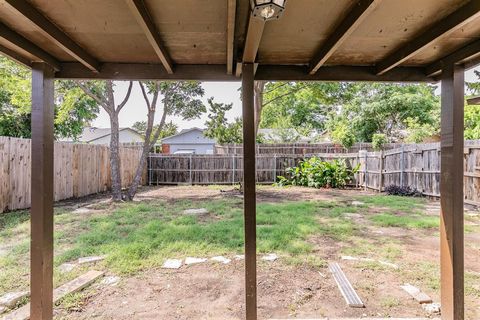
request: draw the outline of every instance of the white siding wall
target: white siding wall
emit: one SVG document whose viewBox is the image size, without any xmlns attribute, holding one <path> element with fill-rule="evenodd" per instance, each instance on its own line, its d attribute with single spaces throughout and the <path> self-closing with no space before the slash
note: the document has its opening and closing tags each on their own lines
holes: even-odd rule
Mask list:
<svg viewBox="0 0 480 320">
<path fill-rule="evenodd" d="M 143 142 L 143 139 L 139 135 L 134 133 L 134 132 L 128 130 L 124 130 L 119 132 L 119 142 L 122 143 Z M 107 136 L 97 139 L 89 143 L 93 144 L 97 144 L 106 145 L 110 143 L 110 135 L 107 135 Z"/>
</svg>

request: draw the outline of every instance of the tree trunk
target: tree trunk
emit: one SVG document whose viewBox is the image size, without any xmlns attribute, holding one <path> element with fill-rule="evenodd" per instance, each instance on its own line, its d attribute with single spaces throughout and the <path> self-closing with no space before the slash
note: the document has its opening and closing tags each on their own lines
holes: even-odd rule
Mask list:
<svg viewBox="0 0 480 320">
<path fill-rule="evenodd" d="M 259 132 L 258 131 L 259 126 L 261 119 L 261 115 L 263 104 L 263 94 L 266 83 L 266 81 L 255 81 L 254 86 L 254 107 L 255 133 Z"/>
<path fill-rule="evenodd" d="M 128 190 L 127 195 L 127 200 L 132 201 L 136 193 L 141 180 L 142 175 L 146 164 L 146 160 L 148 155 L 151 148 L 151 137 L 153 126 L 155 111 L 149 110 L 147 117 L 147 126 L 145 134 L 145 138 L 140 159 L 136 171 L 133 181 Z"/>
<path fill-rule="evenodd" d="M 112 112 L 110 115 L 111 132 L 110 149 L 111 180 L 112 186 L 112 197 L 114 201 L 122 201 L 121 167 L 119 151 L 119 128 L 118 113 Z"/>
</svg>

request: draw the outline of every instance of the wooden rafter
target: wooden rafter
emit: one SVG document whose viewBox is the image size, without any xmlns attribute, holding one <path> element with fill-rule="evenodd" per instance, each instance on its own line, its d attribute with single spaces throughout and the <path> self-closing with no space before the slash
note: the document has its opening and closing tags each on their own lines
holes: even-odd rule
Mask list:
<svg viewBox="0 0 480 320">
<path fill-rule="evenodd" d="M 91 70 L 98 72 L 100 69 L 100 63 L 73 40 L 48 19 L 39 11 L 27 2 L 26 1 L 6 0 L 4 1 L 35 25 L 44 35 L 50 39 L 71 56 Z"/>
<path fill-rule="evenodd" d="M 414 37 L 414 39 L 408 43 L 398 48 L 391 54 L 377 64 L 376 69 L 376 74 L 380 75 L 399 65 L 419 52 L 428 46 L 437 39 L 450 33 L 456 30 L 477 17 L 480 16 L 480 1 L 472 0 L 465 5 L 425 30 L 420 34 Z"/>
<path fill-rule="evenodd" d="M 226 60 L 227 68 L 227 74 L 233 74 L 234 58 L 234 44 L 235 28 L 236 10 L 237 0 L 228 0 L 227 19 L 227 62 Z"/>
<path fill-rule="evenodd" d="M 334 31 L 321 46 L 310 64 L 309 74 L 315 74 L 317 71 L 328 59 L 354 31 L 362 22 L 374 9 L 381 0 L 358 0 L 350 11 Z"/>
<path fill-rule="evenodd" d="M 25 57 L 10 49 L 2 45 L 0 45 L 0 53 L 21 64 L 27 67 L 31 67 L 31 61 Z"/>
<path fill-rule="evenodd" d="M 151 46 L 152 46 L 168 74 L 173 74 L 173 64 L 170 57 L 167 52 L 163 44 L 159 33 L 147 9 L 143 0 L 125 0 L 138 23 L 141 27 L 145 34 Z"/>
<path fill-rule="evenodd" d="M 43 62 L 47 63 L 51 66 L 57 71 L 61 70 L 61 65 L 59 61 L 54 57 L 30 41 L 1 23 L 0 24 L 0 37 L 4 39 L 10 43 L 18 47 L 34 56 Z M 12 55 L 7 52 L 3 51 L 7 55 Z"/>
<path fill-rule="evenodd" d="M 442 58 L 437 61 L 426 67 L 426 73 L 428 76 L 432 76 L 440 72 L 444 67 L 452 64 L 456 64 L 469 59 L 473 57 L 480 56 L 480 39 L 465 46 Z"/>
</svg>

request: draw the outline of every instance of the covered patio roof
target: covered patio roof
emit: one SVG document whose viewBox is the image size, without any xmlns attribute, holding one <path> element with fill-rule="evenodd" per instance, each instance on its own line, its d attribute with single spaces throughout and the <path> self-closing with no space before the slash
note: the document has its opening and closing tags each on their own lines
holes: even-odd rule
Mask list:
<svg viewBox="0 0 480 320">
<path fill-rule="evenodd" d="M 463 178 L 464 70 L 480 64 L 480 0 L 289 0 L 282 18 L 266 22 L 252 14 L 248 0 L 0 0 L 0 52 L 32 68 L 32 121 L 31 296 L 31 319 L 51 320 L 53 315 L 53 205 L 54 163 L 53 152 L 54 78 L 84 79 L 242 81 L 243 129 L 243 169 L 245 248 L 245 319 L 257 320 L 256 239 L 256 180 L 254 106 L 254 80 L 325 81 L 376 81 L 417 82 L 442 81 L 441 114 L 441 192 L 440 253 L 442 319 L 464 320 L 464 273 Z"/>
<path fill-rule="evenodd" d="M 434 81 L 441 71 L 443 65 L 454 62 L 463 64 L 468 68 L 480 63 L 480 2 L 464 0 L 290 0 L 281 19 L 265 22 L 250 16 L 250 0 L 126 0 L 81 0 L 54 1 L 50 0 L 0 0 L 0 51 L 26 65 L 42 60 L 55 68 L 57 78 L 157 79 L 239 80 L 241 69 L 236 63 L 247 62 L 258 63 L 255 80 L 347 80 L 388 81 Z"/>
</svg>

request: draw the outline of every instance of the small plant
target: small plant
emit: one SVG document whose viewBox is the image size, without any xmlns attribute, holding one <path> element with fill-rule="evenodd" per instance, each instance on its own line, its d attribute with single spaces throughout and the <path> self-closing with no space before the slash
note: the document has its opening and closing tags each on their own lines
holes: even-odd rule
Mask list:
<svg viewBox="0 0 480 320">
<path fill-rule="evenodd" d="M 343 188 L 352 180 L 354 175 L 359 169 L 359 164 L 354 168 L 349 168 L 344 160 L 323 161 L 315 156 L 299 163 L 297 167 L 291 167 L 286 169 L 288 177 L 279 176 L 278 179 L 277 185 L 282 186 L 289 185 L 304 186 L 318 188 L 326 187 L 327 188 Z"/>
<path fill-rule="evenodd" d="M 385 134 L 379 134 L 377 133 L 373 135 L 372 140 L 372 145 L 375 151 L 376 150 L 381 150 L 386 143 L 388 142 L 387 138 Z"/>
<path fill-rule="evenodd" d="M 385 188 L 385 192 L 389 195 L 406 196 L 418 196 L 422 194 L 416 189 L 406 186 L 389 185 Z"/>
</svg>

